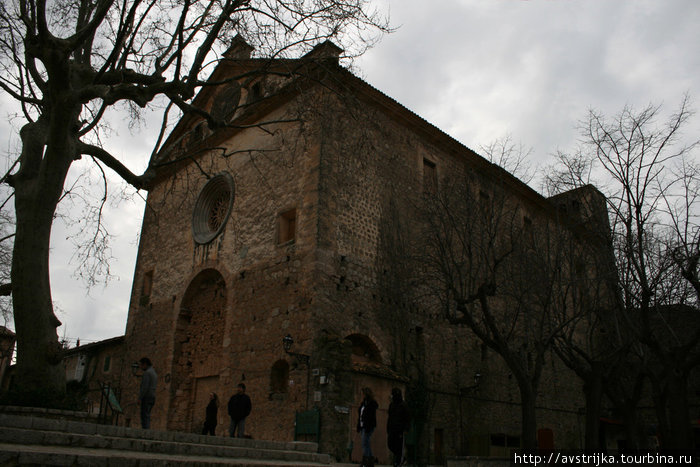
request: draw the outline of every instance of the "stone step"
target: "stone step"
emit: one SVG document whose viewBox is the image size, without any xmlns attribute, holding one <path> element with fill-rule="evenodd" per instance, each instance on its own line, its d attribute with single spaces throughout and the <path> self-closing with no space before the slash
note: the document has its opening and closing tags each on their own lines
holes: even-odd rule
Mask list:
<svg viewBox="0 0 700 467">
<path fill-rule="evenodd" d="M 201 444 L 197 443 L 116 437 L 47 431 L 0 426 L 0 439 L 7 443 L 30 445 L 61 446 L 78 447 L 92 449 L 112 449 L 122 451 L 129 451 L 159 453 L 187 456 L 213 456 L 229 458 L 238 458 L 280 460 L 298 462 L 326 462 L 328 457 L 321 454 L 277 449 L 262 449 L 251 446 L 231 446 L 212 444 Z"/>
<path fill-rule="evenodd" d="M 98 435 L 106 437 L 114 437 L 143 440 L 166 441 L 174 442 L 263 449 L 293 451 L 315 453 L 319 450 L 317 443 L 292 441 L 288 442 L 263 440 L 257 440 L 203 435 L 191 433 L 142 429 L 82 422 L 50 419 L 34 416 L 13 415 L 0 413 L 0 427 L 9 427 L 77 434 L 92 435 Z"/>
<path fill-rule="evenodd" d="M 330 465 L 330 456 L 317 453 L 317 443 L 299 442 L 280 442 L 209 436 L 188 433 L 147 430 L 27 416 L 0 414 L 0 465 L 140 465 L 180 465 L 171 463 L 181 460 L 187 465 Z M 112 458 L 122 460 L 106 462 Z M 42 459 L 33 461 L 28 459 Z"/>
<path fill-rule="evenodd" d="M 98 449 L 58 446 L 28 445 L 20 445 L 0 443 L 0 466 L 69 466 L 73 467 L 90 466 L 125 467 L 150 467 L 179 466 L 212 467 L 226 465 L 244 467 L 317 467 L 327 465 L 322 463 L 294 462 L 274 460 L 235 458 L 228 458 L 212 456 L 180 456 L 171 454 L 125 451 L 110 449 Z"/>
</svg>

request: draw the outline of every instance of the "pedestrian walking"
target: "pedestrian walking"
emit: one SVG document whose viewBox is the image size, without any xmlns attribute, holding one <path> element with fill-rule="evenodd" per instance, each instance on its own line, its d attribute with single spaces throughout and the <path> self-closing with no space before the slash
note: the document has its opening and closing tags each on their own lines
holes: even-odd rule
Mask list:
<svg viewBox="0 0 700 467">
<path fill-rule="evenodd" d="M 378 404 L 375 400 L 371 388 L 367 387 L 362 389 L 363 399 L 358 411 L 358 417 L 357 430 L 361 435 L 362 457 L 362 467 L 374 467 L 374 457 L 371 448 L 371 437 L 377 424 L 376 419 L 376 412 L 378 408 Z"/>
<path fill-rule="evenodd" d="M 206 434 L 215 435 L 215 430 L 217 425 L 218 409 L 219 402 L 217 394 L 212 392 L 210 395 L 210 400 L 206 408 L 205 413 L 205 420 L 202 434 Z"/>
</svg>

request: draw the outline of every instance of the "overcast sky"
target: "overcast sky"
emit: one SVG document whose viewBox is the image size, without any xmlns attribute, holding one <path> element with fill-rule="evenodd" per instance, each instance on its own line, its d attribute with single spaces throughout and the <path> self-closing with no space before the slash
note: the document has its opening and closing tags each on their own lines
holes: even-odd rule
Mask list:
<svg viewBox="0 0 700 467">
<path fill-rule="evenodd" d="M 700 109 L 700 1 L 694 0 L 469 0 L 377 0 L 382 7 L 389 6 L 393 25 L 400 27 L 354 64 L 365 80 L 472 149 L 508 135 L 532 151 L 533 163 L 542 165 L 554 151 L 574 148 L 578 138 L 576 126 L 591 107 L 611 116 L 628 104 L 639 108 L 651 103 L 662 104 L 669 112 L 676 108 L 685 93 L 689 93 L 694 108 Z M 58 222 L 54 230 L 51 261 L 53 293 L 63 325 L 58 331 L 69 338 L 88 342 L 124 334 L 143 206 L 137 199 L 107 208 L 108 229 L 113 236 L 111 272 L 115 277 L 106 287 L 95 285 L 86 296 L 84 283 L 73 277 L 75 266 L 70 260 L 75 250 L 66 238 L 72 234 Z M 148 137 L 121 130 L 118 147 L 112 148 L 117 154 L 145 162 L 149 154 Z M 6 125 L 0 126 L 0 140 L 9 141 L 3 149 L 13 148 Z M 688 134 L 700 135 L 697 118 L 687 128 Z"/>
</svg>

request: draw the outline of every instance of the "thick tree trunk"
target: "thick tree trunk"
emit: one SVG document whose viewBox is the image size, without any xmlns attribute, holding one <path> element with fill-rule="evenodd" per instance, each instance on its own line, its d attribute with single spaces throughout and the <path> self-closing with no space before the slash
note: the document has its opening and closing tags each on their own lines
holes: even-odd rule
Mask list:
<svg viewBox="0 0 700 467">
<path fill-rule="evenodd" d="M 526 449 L 537 449 L 537 432 L 536 409 L 536 391 L 532 388 L 530 384 L 520 384 L 521 407 L 522 419 L 522 430 L 521 435 L 522 443 L 522 447 Z"/>
<path fill-rule="evenodd" d="M 603 395 L 603 383 L 602 368 L 594 365 L 587 379 L 584 384 L 584 390 L 586 402 L 585 423 L 585 449 L 590 450 L 598 450 L 600 447 L 600 417 Z"/>
<path fill-rule="evenodd" d="M 687 394 L 687 379 L 680 370 L 675 370 L 670 372 L 668 384 L 667 412 L 668 416 L 669 438 L 665 446 L 671 449 L 692 449 L 693 445 Z"/>
<path fill-rule="evenodd" d="M 38 200 L 33 201 L 17 194 L 17 222 L 12 267 L 12 273 L 14 316 L 17 339 L 17 364 L 15 386 L 19 393 L 29 398 L 24 403 L 43 405 L 43 398 L 55 395 L 59 396 L 65 393 L 65 372 L 61 360 L 61 347 L 59 343 L 56 328 L 61 324 L 53 313 L 49 277 L 49 242 L 51 227 L 51 219 L 42 222 L 43 215 L 40 211 L 46 210 L 36 206 Z"/>
<path fill-rule="evenodd" d="M 687 377 L 680 368 L 673 368 L 673 363 L 668 361 L 667 366 L 669 370 L 663 377 L 663 381 L 653 381 L 653 398 L 656 415 L 661 446 L 666 449 L 691 449 L 693 444 L 687 395 Z"/>
<path fill-rule="evenodd" d="M 657 420 L 657 429 L 659 436 L 661 445 L 666 448 L 669 447 L 669 443 L 672 443 L 668 421 L 667 402 L 668 398 L 667 389 L 662 386 L 661 382 L 652 377 L 652 398 Z"/>
<path fill-rule="evenodd" d="M 643 449 L 647 447 L 647 443 L 643 434 L 637 415 L 637 401 L 626 403 L 622 410 L 623 412 L 623 423 L 625 428 L 625 432 L 627 440 L 627 449 Z"/>
<path fill-rule="evenodd" d="M 76 112 L 60 112 L 50 124 L 28 124 L 22 131 L 22 166 L 13 180 L 15 191 L 16 227 L 11 273 L 14 316 L 17 339 L 17 363 L 14 393 L 21 398 L 18 402 L 28 405 L 53 406 L 59 404 L 65 392 L 65 370 L 62 363 L 62 347 L 58 340 L 56 328 L 61 324 L 54 314 L 51 294 L 49 274 L 49 254 L 51 230 L 56 208 L 63 191 L 65 179 L 74 157 L 74 147 L 71 143 L 71 121 Z M 54 144 L 44 144 L 47 140 Z"/>
</svg>

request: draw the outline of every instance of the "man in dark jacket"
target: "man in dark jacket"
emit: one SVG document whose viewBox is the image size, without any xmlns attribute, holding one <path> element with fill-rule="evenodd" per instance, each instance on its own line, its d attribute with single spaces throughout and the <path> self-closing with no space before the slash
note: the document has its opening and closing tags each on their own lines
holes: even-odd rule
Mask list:
<svg viewBox="0 0 700 467">
<path fill-rule="evenodd" d="M 401 389 L 393 388 L 391 402 L 388 410 L 387 433 L 387 440 L 388 446 L 394 457 L 394 466 L 400 466 L 403 462 L 403 453 L 404 433 L 409 431 L 410 425 L 410 413 L 402 397 Z"/>
<path fill-rule="evenodd" d="M 143 372 L 139 394 L 141 422 L 142 428 L 146 429 L 150 429 L 151 413 L 152 407 L 154 406 L 157 381 L 157 375 L 149 358 L 144 357 L 139 360 L 140 367 Z"/>
<path fill-rule="evenodd" d="M 237 387 L 237 393 L 231 397 L 228 403 L 228 412 L 231 418 L 229 433 L 232 438 L 236 432 L 239 438 L 243 438 L 245 430 L 245 419 L 250 414 L 252 407 L 251 401 L 249 397 L 245 392 L 245 386 L 243 383 L 239 383 Z"/>
</svg>

